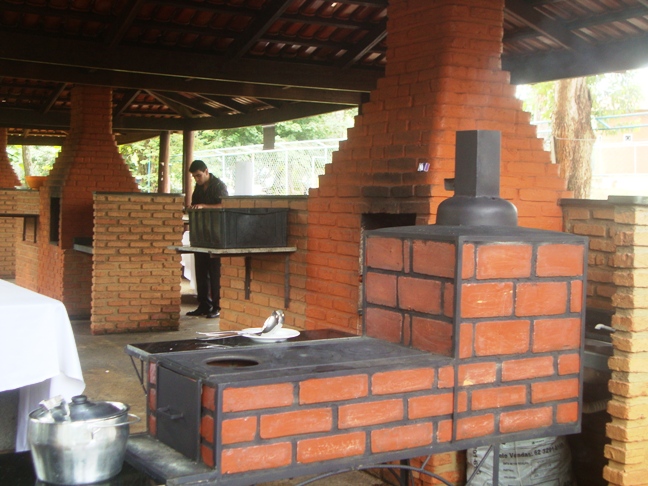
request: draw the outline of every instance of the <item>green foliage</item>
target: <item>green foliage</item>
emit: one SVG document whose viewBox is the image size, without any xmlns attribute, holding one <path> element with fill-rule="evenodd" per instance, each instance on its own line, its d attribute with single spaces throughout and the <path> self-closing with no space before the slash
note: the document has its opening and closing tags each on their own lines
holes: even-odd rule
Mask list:
<svg viewBox="0 0 648 486">
<path fill-rule="evenodd" d="M 157 192 L 157 168 L 159 161 L 159 137 L 156 137 L 131 144 L 124 144 L 119 147 L 119 151 L 130 170 L 133 176 L 136 180 L 141 191 L 146 192 Z"/>
<path fill-rule="evenodd" d="M 518 87 L 518 96 L 522 98 L 523 102 L 523 109 L 532 114 L 532 120 L 550 120 L 555 104 L 554 86 L 555 82 L 549 82 L 539 83 L 532 85 L 527 85 Z"/>
<path fill-rule="evenodd" d="M 624 73 L 610 73 L 589 77 L 587 80 L 593 102 L 592 114 L 595 116 L 603 116 L 630 113 L 640 108 L 638 104 L 641 100 L 642 96 L 642 88 L 640 79 L 636 72 L 630 71 Z"/>
<path fill-rule="evenodd" d="M 608 73 L 586 78 L 592 100 L 592 116 L 601 116 L 628 113 L 639 110 L 642 99 L 642 88 L 641 81 L 636 71 L 630 71 L 623 73 Z M 533 120 L 550 120 L 555 108 L 555 98 L 554 94 L 556 81 L 518 87 L 518 96 L 523 100 L 523 109 L 533 114 Z"/>
<path fill-rule="evenodd" d="M 29 146 L 29 151 L 31 159 L 31 175 L 46 176 L 51 169 L 60 150 L 60 147 L 40 146 Z M 19 178 L 23 181 L 25 175 L 24 171 L 22 146 L 7 146 L 7 153 L 12 166 Z"/>
<path fill-rule="evenodd" d="M 282 141 L 299 141 L 338 138 L 346 138 L 346 128 L 353 126 L 354 118 L 357 113 L 357 109 L 352 109 L 300 119 L 279 123 L 276 127 L 277 138 Z"/>
<path fill-rule="evenodd" d="M 278 123 L 276 129 L 277 141 L 298 141 L 337 138 L 345 138 L 347 128 L 352 127 L 357 108 L 312 117 Z M 159 161 L 159 136 L 147 140 L 119 146 L 119 151 L 143 192 L 157 192 L 157 172 Z M 194 134 L 194 151 L 221 148 L 254 145 L 263 143 L 263 129 L 259 126 L 235 129 L 199 131 Z M 32 175 L 48 175 L 61 147 L 30 146 Z M 22 161 L 22 148 L 18 146 L 8 146 L 7 151 L 12 165 L 20 179 L 24 181 L 24 169 Z M 172 192 L 182 192 L 182 165 L 177 163 L 171 163 L 170 174 Z M 180 160 L 183 149 L 182 133 L 173 133 L 170 138 L 170 153 L 173 160 Z"/>
<path fill-rule="evenodd" d="M 322 115 L 278 123 L 276 129 L 277 141 L 298 141 L 337 138 L 345 138 L 347 128 L 352 126 L 357 109 L 352 109 Z M 157 188 L 157 171 L 159 160 L 159 137 L 147 140 L 120 146 L 119 150 L 137 181 L 140 189 L 145 192 L 155 192 Z M 259 126 L 235 129 L 198 131 L 194 134 L 194 151 L 263 144 L 263 129 Z M 182 164 L 176 161 L 182 160 L 183 145 L 182 134 L 176 132 L 170 136 L 170 154 L 172 161 L 170 166 L 171 191 L 177 193 L 182 193 Z"/>
<path fill-rule="evenodd" d="M 258 144 L 263 143 L 263 131 L 262 127 L 257 126 L 253 127 L 247 127 L 235 129 L 199 131 L 195 133 L 194 150 L 203 150 L 216 148 L 242 146 Z"/>
</svg>

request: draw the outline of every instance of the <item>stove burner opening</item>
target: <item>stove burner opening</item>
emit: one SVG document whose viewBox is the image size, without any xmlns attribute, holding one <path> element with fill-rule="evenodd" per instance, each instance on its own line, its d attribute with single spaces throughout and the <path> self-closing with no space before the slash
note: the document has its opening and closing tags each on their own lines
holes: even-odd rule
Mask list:
<svg viewBox="0 0 648 486">
<path fill-rule="evenodd" d="M 223 356 L 207 360 L 204 364 L 211 366 L 227 368 L 231 368 L 248 367 L 255 366 L 259 364 L 258 360 L 252 358 L 232 357 Z"/>
</svg>

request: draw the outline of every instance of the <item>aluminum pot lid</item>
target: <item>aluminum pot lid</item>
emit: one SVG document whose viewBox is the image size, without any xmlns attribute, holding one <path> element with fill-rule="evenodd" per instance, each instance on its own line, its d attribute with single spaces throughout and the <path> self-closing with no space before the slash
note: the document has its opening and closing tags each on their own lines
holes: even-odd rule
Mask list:
<svg viewBox="0 0 648 486">
<path fill-rule="evenodd" d="M 113 418 L 124 414 L 128 411 L 129 407 L 122 403 L 116 402 L 102 401 L 92 402 L 84 395 L 73 396 L 70 404 L 63 401 L 57 406 L 48 409 L 44 407 L 37 409 L 30 414 L 30 417 L 37 420 L 47 422 L 80 421 L 103 420 Z"/>
</svg>

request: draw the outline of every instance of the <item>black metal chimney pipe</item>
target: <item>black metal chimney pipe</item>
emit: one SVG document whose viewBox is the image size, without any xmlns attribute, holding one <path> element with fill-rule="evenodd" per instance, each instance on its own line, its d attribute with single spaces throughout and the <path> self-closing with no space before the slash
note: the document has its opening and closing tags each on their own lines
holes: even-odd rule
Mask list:
<svg viewBox="0 0 648 486">
<path fill-rule="evenodd" d="M 501 135 L 499 131 L 485 130 L 474 130 L 470 131 L 458 131 L 456 137 L 455 174 L 454 180 L 445 180 L 454 184 L 455 195 L 439 204 L 436 224 L 454 226 L 517 226 L 517 209 L 513 204 L 500 198 L 500 151 Z"/>
</svg>

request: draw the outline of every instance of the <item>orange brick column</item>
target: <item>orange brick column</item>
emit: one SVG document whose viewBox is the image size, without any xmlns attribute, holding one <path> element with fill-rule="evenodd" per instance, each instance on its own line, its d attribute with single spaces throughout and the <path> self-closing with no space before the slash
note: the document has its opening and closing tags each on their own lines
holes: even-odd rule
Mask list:
<svg viewBox="0 0 648 486">
<path fill-rule="evenodd" d="M 63 301 L 71 317 L 89 317 L 91 305 L 90 297 L 92 262 L 88 255 L 73 250 L 74 238 L 93 238 L 93 191 L 123 192 L 139 192 L 138 188 L 128 168 L 118 151 L 112 131 L 112 89 L 105 87 L 75 86 L 72 91 L 70 131 L 44 185 L 40 191 L 39 271 L 37 288 L 33 290 Z"/>
<path fill-rule="evenodd" d="M 613 396 L 607 407 L 612 418 L 612 422 L 607 425 L 607 436 L 612 442 L 605 447 L 605 456 L 610 460 L 602 475 L 610 484 L 624 486 L 643 485 L 647 483 L 648 472 L 648 361 L 646 357 L 648 350 L 648 238 L 648 205 L 614 205 L 614 242 L 616 250 L 613 260 L 614 271 L 613 282 L 617 287 L 611 301 L 617 311 L 611 320 L 616 331 L 613 335 L 614 355 L 608 362 L 613 375 L 608 387 Z"/>
<path fill-rule="evenodd" d="M 17 220 L 12 218 L 0 218 L 0 278 L 14 278 L 15 274 L 15 244 L 16 232 L 19 225 Z M 20 181 L 12 167 L 6 150 L 7 146 L 7 128 L 0 128 L 0 188 L 11 189 L 20 185 Z M 0 213 L 9 213 L 14 211 L 14 203 L 11 196 L 13 191 L 6 192 L 1 190 L 0 195 Z"/>
<path fill-rule="evenodd" d="M 166 247 L 181 244 L 183 227 L 182 214 L 184 199 L 182 195 L 159 194 L 128 194 L 96 193 L 94 207 L 95 231 L 92 260 L 92 306 L 91 329 L 94 334 L 177 330 L 179 326 L 181 268 L 179 255 Z"/>
<path fill-rule="evenodd" d="M 331 327 L 358 333 L 360 233 L 363 213 L 414 214 L 418 224 L 433 222 L 438 204 L 452 194 L 444 190 L 444 179 L 453 177 L 456 131 L 461 130 L 487 129 L 502 131 L 502 168 L 501 195 L 518 206 L 520 225 L 557 230 L 562 226 L 558 199 L 564 196 L 565 183 L 558 175 L 558 167 L 552 164 L 519 100 L 515 98 L 515 87 L 509 84 L 509 75 L 501 70 L 504 0 L 392 0 L 389 6 L 386 74 L 361 109 L 361 113 L 320 180 L 319 188 L 311 190 L 309 199 L 308 266 L 306 328 Z M 429 172 L 419 172 L 418 167 L 429 163 Z"/>
</svg>

